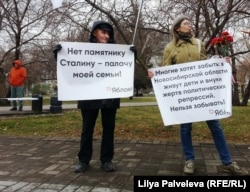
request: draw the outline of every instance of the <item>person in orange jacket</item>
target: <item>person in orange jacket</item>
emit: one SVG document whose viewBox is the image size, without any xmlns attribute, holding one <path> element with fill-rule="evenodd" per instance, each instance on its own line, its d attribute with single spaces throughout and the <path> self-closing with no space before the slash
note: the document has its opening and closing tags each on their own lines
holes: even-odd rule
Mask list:
<svg viewBox="0 0 250 192">
<path fill-rule="evenodd" d="M 23 67 L 22 62 L 21 60 L 16 60 L 13 62 L 13 66 L 10 71 L 8 79 L 11 87 L 11 98 L 22 98 L 24 95 L 24 84 L 27 77 L 27 73 L 25 68 Z M 9 110 L 13 111 L 16 111 L 17 109 L 17 101 L 15 100 L 13 100 L 13 107 Z M 18 100 L 19 111 L 22 111 L 23 107 L 23 102 L 22 100 Z"/>
</svg>

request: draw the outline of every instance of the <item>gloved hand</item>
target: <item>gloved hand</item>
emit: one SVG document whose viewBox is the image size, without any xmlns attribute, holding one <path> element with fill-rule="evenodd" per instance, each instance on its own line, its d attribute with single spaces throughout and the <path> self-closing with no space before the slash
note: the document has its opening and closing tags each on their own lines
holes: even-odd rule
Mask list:
<svg viewBox="0 0 250 192">
<path fill-rule="evenodd" d="M 53 49 L 53 52 L 56 53 L 62 49 L 62 48 L 61 44 L 57 44 Z"/>
<path fill-rule="evenodd" d="M 131 46 L 130 49 L 134 54 L 134 57 L 136 61 L 137 55 L 137 50 L 135 46 Z"/>
<path fill-rule="evenodd" d="M 137 53 L 137 50 L 135 46 L 132 46 L 131 45 L 130 50 L 135 53 L 136 51 Z"/>
<path fill-rule="evenodd" d="M 57 44 L 53 49 L 53 53 L 54 53 L 55 60 L 57 60 L 57 56 L 58 50 L 59 52 L 62 48 L 61 44 Z"/>
</svg>

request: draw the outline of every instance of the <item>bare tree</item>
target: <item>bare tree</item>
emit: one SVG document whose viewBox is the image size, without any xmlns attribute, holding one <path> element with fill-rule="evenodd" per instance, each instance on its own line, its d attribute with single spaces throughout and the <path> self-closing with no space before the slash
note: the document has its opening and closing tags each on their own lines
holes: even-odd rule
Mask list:
<svg viewBox="0 0 250 192">
<path fill-rule="evenodd" d="M 24 63 L 28 62 L 28 61 L 32 54 L 32 48 L 38 37 L 41 37 L 46 31 L 53 20 L 51 16 L 53 12 L 51 8 L 51 2 L 48 0 L 39 1 L 33 0 L 2 0 L 0 3 L 0 9 L 3 14 L 1 17 L 1 34 L 2 38 L 0 44 L 2 48 L 0 66 L 8 72 L 11 67 L 14 59 L 22 59 Z M 4 93 L 1 93 L 1 97 L 5 97 Z M 28 71 L 28 77 L 29 75 L 29 68 Z M 39 43 L 42 44 L 41 40 Z M 3 87 L 5 86 L 2 82 Z"/>
<path fill-rule="evenodd" d="M 88 41 L 90 28 L 95 20 L 107 20 L 115 26 L 116 36 L 117 43 L 126 44 L 132 44 L 133 37 L 140 4 L 141 0 L 87 0 L 83 1 L 79 0 L 66 0 L 60 8 L 53 10 L 52 9 L 50 0 L 2 0 L 0 3 L 0 12 L 2 13 L 0 19 L 1 33 L 5 36 L 4 41 L 0 42 L 3 51 L 0 63 L 6 69 L 6 65 L 12 61 L 14 52 L 15 58 L 22 57 L 25 61 L 26 65 L 30 70 L 30 83 L 38 82 L 47 79 L 56 79 L 56 63 L 53 57 L 52 49 L 54 45 L 61 41 Z M 138 72 L 138 77 L 147 79 L 145 73 L 147 68 L 151 67 L 155 57 L 161 58 L 165 45 L 171 40 L 170 30 L 171 24 L 175 17 L 181 14 L 187 15 L 192 21 L 195 36 L 201 39 L 205 42 L 208 55 L 214 54 L 214 49 L 210 45 L 210 40 L 222 32 L 222 31 L 227 30 L 234 35 L 235 40 L 231 48 L 233 75 L 237 81 L 237 71 L 236 64 L 242 54 L 249 52 L 249 48 L 239 32 L 240 29 L 249 27 L 250 12 L 249 12 L 250 4 L 248 0 L 202 0 L 198 1 L 192 0 L 171 0 L 167 1 L 163 0 L 158 1 L 148 0 L 143 0 L 143 4 L 141 12 L 134 44 L 137 48 L 137 52 L 136 70 L 141 68 L 144 72 Z M 238 84 L 233 84 L 233 105 L 240 105 L 238 89 Z M 4 49 L 2 45 L 7 45 Z"/>
<path fill-rule="evenodd" d="M 240 87 L 239 87 L 241 91 L 242 100 L 241 105 L 243 106 L 247 106 L 250 94 L 250 59 L 249 61 L 248 57 L 244 57 L 240 60 L 238 60 L 238 64 L 237 68 L 238 72 L 237 75 L 238 83 Z"/>
</svg>

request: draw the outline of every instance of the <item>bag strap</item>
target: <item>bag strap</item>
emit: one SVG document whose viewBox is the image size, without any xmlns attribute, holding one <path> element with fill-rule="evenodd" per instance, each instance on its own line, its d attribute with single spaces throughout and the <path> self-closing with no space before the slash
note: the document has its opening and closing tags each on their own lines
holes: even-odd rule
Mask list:
<svg viewBox="0 0 250 192">
<path fill-rule="evenodd" d="M 200 59 L 201 45 L 201 40 L 200 40 L 196 38 L 198 46 L 199 59 Z"/>
</svg>

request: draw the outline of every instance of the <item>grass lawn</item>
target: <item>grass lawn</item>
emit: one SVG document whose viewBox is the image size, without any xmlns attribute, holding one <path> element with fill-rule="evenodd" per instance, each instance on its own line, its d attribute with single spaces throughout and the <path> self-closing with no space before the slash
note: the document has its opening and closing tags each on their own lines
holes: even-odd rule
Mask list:
<svg viewBox="0 0 250 192">
<path fill-rule="evenodd" d="M 0 117 L 0 135 L 34 137 L 67 137 L 65 138 L 75 137 L 80 138 L 82 120 L 81 119 L 80 111 L 76 109 L 74 110 L 65 110 L 61 113 L 55 114 L 45 114 L 21 116 L 9 117 Z M 118 110 L 117 117 L 115 135 L 116 139 L 125 139 L 152 140 L 175 141 L 180 141 L 179 130 L 179 126 L 177 125 L 166 127 L 163 124 L 158 106 L 142 106 L 138 107 L 122 107 Z M 250 119 L 248 115 L 250 112 L 250 106 L 244 107 L 233 107 L 233 114 L 230 118 L 221 119 L 221 123 L 228 143 L 250 143 L 250 134 L 249 129 Z M 207 127 L 205 122 L 193 123 L 193 142 L 213 142 L 211 136 L 209 129 Z M 122 102 L 155 102 L 155 97 L 146 97 L 136 98 L 131 99 L 122 99 Z M 101 138 L 102 129 L 99 114 L 94 134 L 95 138 Z M 49 104 L 49 100 L 44 102 Z"/>
</svg>

